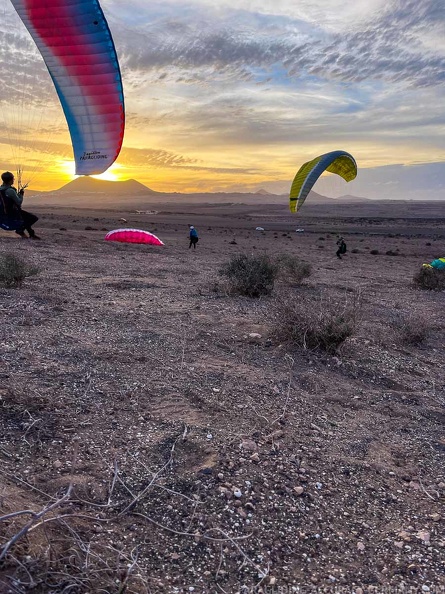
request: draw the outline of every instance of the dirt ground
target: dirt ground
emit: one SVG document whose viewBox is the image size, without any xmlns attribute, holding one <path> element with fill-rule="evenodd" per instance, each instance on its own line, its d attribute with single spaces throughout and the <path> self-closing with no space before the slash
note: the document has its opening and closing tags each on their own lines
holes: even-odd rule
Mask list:
<svg viewBox="0 0 445 594">
<path fill-rule="evenodd" d="M 444 293 L 415 289 L 411 278 L 423 263 L 445 254 L 445 235 L 438 219 L 409 215 L 341 219 L 312 212 L 306 219 L 252 214 L 252 207 L 202 211 L 196 206 L 181 205 L 181 213 L 136 214 L 131 212 L 39 209 L 41 242 L 25 241 L 3 232 L 0 236 L 0 253 L 15 252 L 40 270 L 17 289 L 0 288 L 0 517 L 0 545 L 4 545 L 29 523 L 29 531 L 11 545 L 0 567 L 0 593 L 125 593 L 370 592 L 395 591 L 445 592 L 444 473 L 445 436 Z M 360 295 L 359 330 L 333 356 L 285 343 L 278 337 L 273 315 L 279 299 L 305 300 L 320 308 L 320 297 L 344 302 Z M 290 253 L 312 264 L 312 274 L 300 287 L 278 282 L 272 295 L 257 300 L 230 295 L 218 288 L 220 266 L 236 254 Z M 141 227 L 156 233 L 166 244 L 161 248 L 103 242 L 105 231 L 122 226 Z M 425 338 L 414 345 L 400 329 L 421 322 Z M 196 250 L 188 250 L 187 226 L 195 224 L 201 237 Z M 344 235 L 349 249 L 342 261 L 335 257 L 337 231 Z"/>
</svg>

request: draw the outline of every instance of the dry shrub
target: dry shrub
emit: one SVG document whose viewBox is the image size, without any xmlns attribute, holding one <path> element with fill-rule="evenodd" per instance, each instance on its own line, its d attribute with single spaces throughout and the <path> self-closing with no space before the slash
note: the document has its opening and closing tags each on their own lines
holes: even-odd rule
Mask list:
<svg viewBox="0 0 445 594">
<path fill-rule="evenodd" d="M 278 271 L 278 276 L 290 284 L 301 284 L 304 279 L 309 277 L 311 273 L 311 267 L 309 263 L 303 261 L 292 255 L 283 253 L 276 256 L 275 261 Z"/>
<path fill-rule="evenodd" d="M 322 293 L 317 296 L 289 296 L 276 302 L 276 308 L 273 314 L 277 337 L 283 340 L 291 342 L 305 349 L 318 349 L 331 354 L 335 353 L 340 345 L 349 337 L 355 334 L 359 320 L 360 299 L 359 295 L 355 294 L 349 297 L 344 296 L 335 299 Z"/>
<path fill-rule="evenodd" d="M 403 344 L 414 345 L 420 345 L 426 340 L 430 333 L 432 328 L 424 316 L 417 314 L 411 314 L 405 315 L 401 315 L 395 320 L 394 325 L 400 340 Z"/>
<path fill-rule="evenodd" d="M 266 255 L 252 256 L 248 256 L 244 254 L 236 254 L 220 269 L 220 275 L 226 277 L 228 284 L 228 292 L 253 297 L 258 297 L 270 294 L 273 289 L 278 270 L 276 264 Z"/>
<path fill-rule="evenodd" d="M 426 267 L 422 267 L 413 277 L 414 284 L 418 287 L 422 289 L 429 290 L 433 290 L 440 291 L 445 290 L 445 270 Z"/>
<path fill-rule="evenodd" d="M 370 251 L 370 254 L 375 255 L 379 255 L 380 252 L 378 251 L 380 250 L 374 249 Z"/>
<path fill-rule="evenodd" d="M 26 263 L 21 257 L 11 253 L 4 253 L 0 255 L 0 283 L 7 287 L 20 287 L 22 284 L 25 278 L 37 274 L 38 270 L 37 268 Z"/>
</svg>

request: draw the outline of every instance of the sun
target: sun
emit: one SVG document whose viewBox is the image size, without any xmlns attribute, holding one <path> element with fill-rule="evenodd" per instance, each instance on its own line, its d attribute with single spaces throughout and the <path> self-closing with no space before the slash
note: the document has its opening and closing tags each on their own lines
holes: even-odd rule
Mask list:
<svg viewBox="0 0 445 594">
<path fill-rule="evenodd" d="M 113 163 L 104 173 L 96 175 L 91 175 L 90 177 L 97 179 L 109 181 L 120 181 L 121 177 L 119 173 L 121 167 L 118 163 Z M 60 167 L 64 173 L 74 178 L 79 176 L 75 176 L 75 165 L 74 161 L 63 161 Z"/>
<path fill-rule="evenodd" d="M 93 178 L 102 180 L 111 181 L 120 181 L 119 169 L 121 168 L 117 163 L 113 163 L 104 173 L 97 175 L 92 175 Z"/>
</svg>

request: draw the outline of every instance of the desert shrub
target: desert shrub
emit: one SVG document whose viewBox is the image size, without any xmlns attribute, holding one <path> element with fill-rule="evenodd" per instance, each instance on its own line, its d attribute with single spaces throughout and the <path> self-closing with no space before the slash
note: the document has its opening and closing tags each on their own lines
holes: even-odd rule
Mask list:
<svg viewBox="0 0 445 594">
<path fill-rule="evenodd" d="M 228 282 L 228 292 L 235 293 L 251 297 L 258 297 L 272 293 L 278 270 L 276 264 L 266 255 L 252 256 L 248 256 L 244 254 L 236 254 L 220 269 L 220 274 L 226 278 Z"/>
<path fill-rule="evenodd" d="M 345 340 L 356 332 L 359 320 L 359 310 L 360 300 L 356 293 L 348 298 L 334 299 L 322 294 L 315 297 L 295 298 L 290 296 L 286 299 L 281 299 L 276 302 L 276 307 L 273 312 L 274 325 L 278 338 L 295 344 L 305 349 L 318 349 L 333 355 Z"/>
<path fill-rule="evenodd" d="M 440 291 L 445 290 L 445 270 L 426 267 L 422 267 L 413 277 L 414 284 L 418 287 L 422 289 L 429 290 L 435 290 Z"/>
<path fill-rule="evenodd" d="M 407 315 L 399 314 L 397 318 L 394 320 L 393 325 L 397 333 L 401 343 L 411 345 L 420 345 L 426 340 L 430 333 L 432 328 L 431 324 L 428 321 L 423 315 L 415 314 L 412 313 Z"/>
<path fill-rule="evenodd" d="M 376 249 L 374 249 L 370 251 L 370 254 L 375 255 L 379 255 L 379 251 Z"/>
<path fill-rule="evenodd" d="M 360 253 L 360 252 L 357 248 L 355 248 L 351 250 L 351 253 L 358 254 L 356 253 Z"/>
<path fill-rule="evenodd" d="M 279 277 L 291 284 L 300 284 L 304 279 L 309 277 L 311 273 L 311 268 L 310 264 L 301 260 L 297 257 L 292 255 L 283 253 L 278 255 L 274 258 L 274 262 L 277 268 L 277 273 Z"/>
<path fill-rule="evenodd" d="M 25 278 L 37 274 L 37 268 L 28 264 L 18 255 L 11 253 L 4 253 L 0 255 L 0 283 L 7 287 L 20 287 L 22 284 Z"/>
<path fill-rule="evenodd" d="M 386 255 L 391 256 L 397 256 L 399 255 L 397 251 L 389 250 L 387 252 L 386 250 Z"/>
</svg>

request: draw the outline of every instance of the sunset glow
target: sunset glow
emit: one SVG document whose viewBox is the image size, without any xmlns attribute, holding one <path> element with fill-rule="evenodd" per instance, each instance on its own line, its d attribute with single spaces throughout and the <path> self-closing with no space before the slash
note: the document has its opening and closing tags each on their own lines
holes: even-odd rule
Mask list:
<svg viewBox="0 0 445 594">
<path fill-rule="evenodd" d="M 223 0 L 216 9 L 210 0 L 158 2 L 107 0 L 101 2 L 114 38 L 122 72 L 126 110 L 126 127 L 123 148 L 114 166 L 97 178 L 114 181 L 135 179 L 156 191 L 175 192 L 257 191 L 260 187 L 274 193 L 287 193 L 298 166 L 320 154 L 341 148 L 355 156 L 360 173 L 348 186 L 347 192 L 373 197 L 413 197 L 425 187 L 435 199 L 443 196 L 445 185 L 445 153 L 443 100 L 445 81 L 444 15 L 424 0 L 402 15 L 395 0 L 385 3 L 380 0 L 358 1 L 284 0 L 271 7 L 269 0 Z M 54 190 L 75 178 L 71 144 L 64 116 L 47 69 L 9 2 L 4 2 L 0 31 L 11 36 L 1 47 L 4 78 L 18 80 L 17 91 L 25 89 L 20 98 L 2 88 L 0 99 L 3 130 L 0 166 L 11 170 L 19 160 L 26 163 L 34 190 Z M 333 182 L 326 179 L 319 186 L 329 192 Z M 27 118 L 14 114 L 19 106 Z M 24 147 L 20 156 L 15 154 L 20 143 Z M 334 193 L 346 192 L 342 184 Z"/>
</svg>

